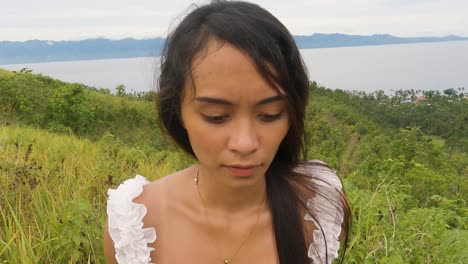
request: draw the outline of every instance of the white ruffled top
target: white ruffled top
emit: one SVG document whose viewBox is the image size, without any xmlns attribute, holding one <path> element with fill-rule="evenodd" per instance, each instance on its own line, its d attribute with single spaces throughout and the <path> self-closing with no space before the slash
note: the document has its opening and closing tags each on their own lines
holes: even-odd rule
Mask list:
<svg viewBox="0 0 468 264">
<path fill-rule="evenodd" d="M 308 256 L 312 259 L 312 263 L 322 263 L 331 264 L 333 260 L 339 256 L 340 241 L 339 239 L 342 229 L 342 225 L 344 218 L 343 204 L 341 199 L 342 187 L 341 181 L 335 172 L 328 167 L 328 165 L 318 160 L 307 161 L 307 164 L 296 169 L 296 170 L 309 175 L 316 190 L 315 195 L 307 200 L 307 209 L 313 214 L 307 213 L 303 219 L 313 222 L 316 228 L 313 232 L 313 243 L 310 244 L 308 251 Z"/>
<path fill-rule="evenodd" d="M 153 227 L 143 228 L 143 219 L 147 211 L 144 205 L 132 201 L 143 192 L 143 185 L 149 183 L 143 176 L 138 175 L 133 179 L 129 179 L 120 184 L 117 189 L 109 189 L 107 209 L 108 219 L 108 231 L 114 243 L 116 261 L 121 264 L 144 264 L 151 263 L 150 253 L 155 249 L 147 245 L 156 241 L 156 231 Z M 304 218 L 307 221 L 312 221 L 316 227 L 312 235 L 314 242 L 309 246 L 308 255 L 313 264 L 331 264 L 333 259 L 337 257 L 340 244 L 339 239 L 343 217 L 343 206 L 340 197 L 342 187 L 339 177 L 324 162 L 314 160 L 296 169 L 296 171 L 309 174 L 313 183 L 320 188 L 320 193 L 317 193 L 307 201 L 308 210 L 313 214 L 307 213 Z"/>
<path fill-rule="evenodd" d="M 147 210 L 144 205 L 133 202 L 133 200 L 141 194 L 143 190 L 143 185 L 149 183 L 143 176 L 138 175 L 133 179 L 129 179 L 120 184 L 116 190 L 108 189 L 108 196 L 107 210 L 108 218 L 108 231 L 114 243 L 116 262 L 123 264 L 144 264 L 151 263 L 150 252 L 155 249 L 147 246 L 148 243 L 153 243 L 156 239 L 156 232 L 154 228 L 143 228 L 143 219 L 146 214 Z"/>
</svg>

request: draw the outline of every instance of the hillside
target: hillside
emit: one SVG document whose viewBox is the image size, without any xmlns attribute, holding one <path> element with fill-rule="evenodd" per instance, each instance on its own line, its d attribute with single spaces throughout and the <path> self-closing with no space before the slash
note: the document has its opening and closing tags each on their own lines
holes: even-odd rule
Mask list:
<svg viewBox="0 0 468 264">
<path fill-rule="evenodd" d="M 174 148 L 173 144 L 165 140 L 157 126 L 153 94 L 115 95 L 78 84 L 65 83 L 51 78 L 26 72 L 14 73 L 0 70 L 0 217 L 0 225 L 4 232 L 0 232 L 0 259 L 8 263 L 103 263 L 101 234 L 105 219 L 106 190 L 139 173 L 153 180 L 191 164 L 193 160 Z M 307 147 L 304 159 L 320 159 L 326 161 L 342 178 L 353 213 L 353 226 L 345 263 L 466 263 L 468 259 L 468 165 L 467 150 L 468 100 L 454 93 L 424 92 L 425 101 L 418 101 L 416 92 L 402 91 L 392 98 L 380 92 L 369 94 L 332 90 L 310 83 L 311 96 L 307 109 Z M 415 98 L 411 104 L 400 104 L 400 99 Z"/>
<path fill-rule="evenodd" d="M 120 40 L 98 39 L 90 39 L 78 41 L 61 41 L 31 40 L 22 42 L 8 41 L 0 41 L 0 65 L 25 63 L 42 62 L 84 60 L 139 57 L 159 56 L 160 52 L 165 41 L 163 38 L 145 39 L 140 40 L 129 38 Z M 432 42 L 436 42 L 468 40 L 467 37 L 452 36 L 440 37 L 419 37 L 405 38 L 397 37 L 386 34 L 379 34 L 368 36 L 337 34 L 321 34 L 317 33 L 309 36 L 294 36 L 297 43 L 300 49 L 357 46 L 396 44 Z"/>
</svg>

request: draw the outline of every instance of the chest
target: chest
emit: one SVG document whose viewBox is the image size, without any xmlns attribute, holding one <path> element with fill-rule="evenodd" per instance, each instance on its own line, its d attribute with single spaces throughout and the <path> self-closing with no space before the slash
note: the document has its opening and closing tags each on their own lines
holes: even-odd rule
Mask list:
<svg viewBox="0 0 468 264">
<path fill-rule="evenodd" d="M 274 235 L 270 219 L 263 217 L 266 219 L 260 219 L 259 223 L 253 230 L 251 234 L 247 237 L 250 230 L 250 225 L 228 225 L 222 228 L 213 229 L 206 225 L 204 219 L 191 218 L 191 219 L 167 215 L 161 219 L 156 226 L 157 238 L 156 242 L 150 245 L 156 249 L 151 253 L 152 262 L 160 264 L 180 264 L 188 262 L 192 264 L 223 264 L 225 260 L 229 260 L 229 264 L 253 263 L 266 264 L 276 264 L 278 261 Z"/>
</svg>

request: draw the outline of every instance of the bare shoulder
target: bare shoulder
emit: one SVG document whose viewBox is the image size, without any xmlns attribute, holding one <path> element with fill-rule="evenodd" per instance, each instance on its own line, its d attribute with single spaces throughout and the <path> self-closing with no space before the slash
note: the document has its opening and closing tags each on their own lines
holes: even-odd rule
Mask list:
<svg viewBox="0 0 468 264">
<path fill-rule="evenodd" d="M 168 178 L 171 176 L 166 176 L 151 182 L 144 185 L 143 186 L 143 190 L 141 194 L 133 200 L 136 203 L 142 204 L 146 206 L 147 206 L 156 201 L 160 200 L 160 199 L 163 195 L 164 190 L 164 186 L 167 184 Z"/>
<path fill-rule="evenodd" d="M 156 231 L 168 228 L 173 218 L 174 208 L 187 208 L 187 203 L 191 203 L 187 199 L 187 195 L 190 191 L 189 187 L 191 179 L 191 175 L 194 171 L 193 167 L 190 167 L 176 172 L 144 185 L 142 193 L 132 201 L 136 203 L 143 204 L 147 210 L 143 221 L 144 227 L 154 227 Z"/>
<path fill-rule="evenodd" d="M 135 179 L 131 179 L 126 181 L 120 185 L 114 190 L 110 189 L 109 197 L 112 197 L 108 201 L 108 214 L 111 207 L 111 211 L 117 207 L 121 209 L 121 203 L 131 202 L 133 206 L 140 206 L 140 210 L 143 204 L 144 213 L 139 215 L 144 215 L 142 220 L 144 229 L 154 229 L 157 233 L 164 225 L 170 217 L 167 209 L 169 204 L 178 203 L 179 198 L 184 191 L 183 182 L 188 177 L 188 172 L 193 169 L 189 168 L 176 172 L 149 183 L 144 177 L 138 175 Z M 103 233 L 104 243 L 104 252 L 106 257 L 107 263 L 117 263 L 115 256 L 114 242 L 110 234 L 109 227 L 109 214 Z M 158 240 L 155 235 L 153 242 L 149 242 L 148 246 L 154 249 Z"/>
<path fill-rule="evenodd" d="M 187 181 L 188 174 L 194 169 L 191 167 L 178 171 L 163 177 L 159 179 L 144 185 L 143 188 L 143 192 L 133 200 L 136 203 L 144 204 L 148 208 L 153 208 L 154 206 L 163 205 L 167 200 L 171 200 L 176 197 L 179 193 L 183 193 L 184 185 L 184 181 Z"/>
</svg>

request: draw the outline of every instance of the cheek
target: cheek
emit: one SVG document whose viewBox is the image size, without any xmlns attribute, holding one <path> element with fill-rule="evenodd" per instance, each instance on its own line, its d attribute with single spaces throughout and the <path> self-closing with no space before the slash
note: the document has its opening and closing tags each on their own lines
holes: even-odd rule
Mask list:
<svg viewBox="0 0 468 264">
<path fill-rule="evenodd" d="M 201 122 L 190 122 L 186 123 L 186 127 L 190 142 L 193 150 L 198 160 L 203 160 L 216 158 L 222 150 L 223 145 L 223 134 L 218 131 L 215 132 L 210 129 L 207 129 L 207 126 Z"/>
<path fill-rule="evenodd" d="M 275 135 L 272 135 L 272 138 L 273 136 L 272 141 L 274 141 L 274 144 L 272 144 L 272 146 L 274 145 L 277 149 L 285 137 L 289 129 L 289 127 L 288 126 L 284 126 L 277 130 L 276 129 L 277 133 L 271 133 Z"/>
<path fill-rule="evenodd" d="M 290 128 L 290 124 L 288 116 L 283 119 L 279 120 L 278 124 L 277 122 L 275 128 L 272 128 L 272 131 L 275 131 L 275 133 L 272 133 L 272 138 L 273 136 L 275 141 L 281 142 L 283 140 Z"/>
<path fill-rule="evenodd" d="M 279 122 L 275 125 L 271 127 L 267 127 L 263 128 L 264 132 L 262 134 L 262 144 L 265 149 L 268 149 L 269 152 L 274 151 L 276 151 L 281 143 L 285 137 L 289 129 L 289 124 L 286 119 L 284 122 Z"/>
</svg>

